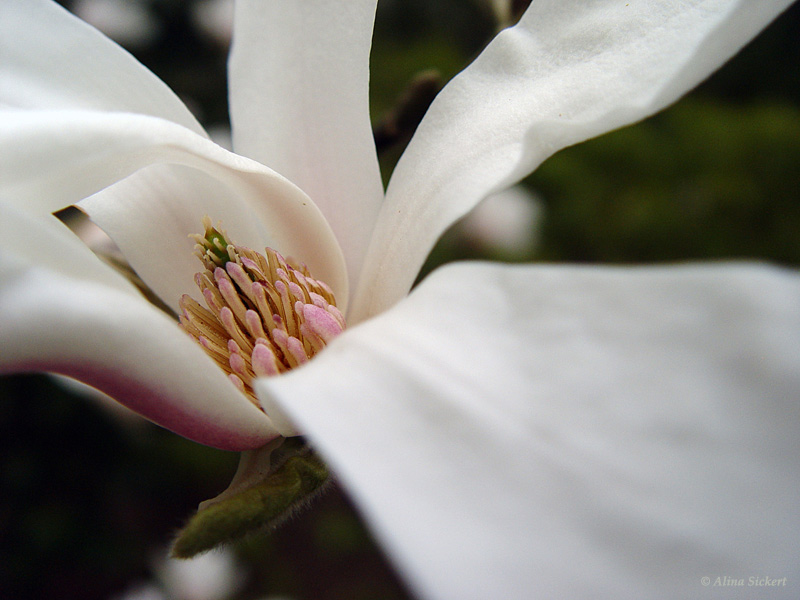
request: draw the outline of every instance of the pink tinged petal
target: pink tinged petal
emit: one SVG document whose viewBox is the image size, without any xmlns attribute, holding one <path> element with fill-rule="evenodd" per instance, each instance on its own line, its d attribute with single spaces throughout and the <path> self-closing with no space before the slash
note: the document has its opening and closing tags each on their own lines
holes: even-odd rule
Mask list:
<svg viewBox="0 0 800 600">
<path fill-rule="evenodd" d="M 800 529 L 800 403 L 800 275 L 757 265 L 697 266 L 640 269 L 546 267 L 465 264 L 438 269 L 391 311 L 343 333 L 305 367 L 278 378 L 258 380 L 256 389 L 262 404 L 279 405 L 331 463 L 387 550 L 420 598 L 529 599 L 532 593 L 543 598 L 683 598 L 704 596 L 701 577 L 764 575 L 797 579 L 797 533 Z M 794 596 L 787 585 L 777 596 Z"/>
<path fill-rule="evenodd" d="M 198 232 L 204 214 L 220 221 L 236 243 L 255 248 L 275 247 L 302 258 L 319 277 L 325 277 L 346 300 L 347 278 L 345 263 L 332 231 L 317 208 L 296 186 L 262 165 L 231 153 L 184 128 L 156 118 L 127 114 L 110 114 L 76 111 L 0 111 L 0 197 L 16 202 L 22 209 L 38 214 L 49 213 L 79 201 L 82 208 L 113 238 L 137 272 L 167 304 L 177 310 L 177 298 L 194 290 L 192 279 L 198 268 L 189 234 Z"/>
<path fill-rule="evenodd" d="M 229 65 L 230 93 L 234 148 L 237 152 L 266 164 L 295 183 L 311 197 L 330 223 L 342 248 L 352 279 L 358 274 L 383 195 L 383 189 L 371 129 L 368 98 L 369 56 L 376 0 L 297 2 L 264 2 L 260 0 L 247 0 L 236 3 L 233 46 Z M 315 277 L 325 278 L 312 268 Z"/>
<path fill-rule="evenodd" d="M 49 371 L 64 374 L 93 386 L 154 422 L 192 440 L 226 450 L 242 450 L 260 447 L 277 435 L 268 418 L 231 385 L 222 371 L 172 320 L 143 300 L 99 284 L 65 277 L 51 271 L 37 268 L 23 269 L 6 254 L 0 266 L 0 348 L 0 372 Z"/>
<path fill-rule="evenodd" d="M 122 48 L 51 0 L 27 0 L 22 2 L 4 1 L 0 6 L 0 107 L 30 109 L 84 109 L 145 114 L 169 120 L 205 136 L 203 129 L 178 97 L 159 79 Z"/>
<path fill-rule="evenodd" d="M 349 319 L 352 325 L 387 308 L 406 295 L 429 251 L 441 234 L 485 197 L 514 184 L 558 150 L 647 117 L 667 106 L 718 68 L 790 4 L 792 0 L 716 0 L 625 2 L 618 1 L 538 0 L 532 3 L 519 24 L 500 33 L 473 63 L 449 83 L 432 104 L 393 173 L 373 235 Z"/>
<path fill-rule="evenodd" d="M 146 424 L 146 420 L 109 396 L 90 386 L 66 376 L 52 373 L 48 376 L 60 386 L 68 390 L 75 395 L 90 401 L 113 417 L 115 421 L 132 431 L 136 430 L 140 431 Z"/>
</svg>

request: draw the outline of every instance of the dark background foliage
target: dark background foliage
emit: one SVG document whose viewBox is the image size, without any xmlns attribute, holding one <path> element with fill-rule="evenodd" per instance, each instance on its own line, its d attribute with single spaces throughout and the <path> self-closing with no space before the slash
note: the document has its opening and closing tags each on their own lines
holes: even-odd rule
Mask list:
<svg viewBox="0 0 800 600">
<path fill-rule="evenodd" d="M 800 47 L 795 40 L 800 11 L 796 5 L 710 80 L 672 108 L 647 121 L 566 150 L 552 158 L 524 183 L 541 198 L 544 217 L 536 250 L 515 260 L 632 263 L 737 258 L 760 259 L 794 267 L 800 263 L 800 108 Z M 235 468 L 237 456 L 197 445 L 138 419 L 122 419 L 43 375 L 0 378 L 0 599 L 111 599 L 136 583 L 152 579 L 154 558 L 163 552 L 172 534 L 199 502 L 224 490 Z M 272 597 L 312 599 L 406 598 L 406 593 L 342 491 L 334 488 L 310 509 L 274 532 L 253 537 L 235 548 L 245 570 L 241 599 Z M 395 0 L 381 4 L 372 61 L 373 116 L 378 121 L 392 106 L 416 73 L 436 68 L 445 80 L 460 70 L 486 44 L 496 25 L 477 0 Z M 227 43 L 199 27 L 195 11 L 208 0 L 140 0 L 151 24 L 148 36 L 120 41 L 185 99 L 209 128 L 227 127 L 225 67 Z M 453 233 L 436 248 L 428 268 L 456 258 L 505 258 L 481 255 Z M 382 163 L 388 174 L 401 146 L 386 152 Z M 64 2 L 69 8 L 86 9 L 86 2 Z"/>
</svg>

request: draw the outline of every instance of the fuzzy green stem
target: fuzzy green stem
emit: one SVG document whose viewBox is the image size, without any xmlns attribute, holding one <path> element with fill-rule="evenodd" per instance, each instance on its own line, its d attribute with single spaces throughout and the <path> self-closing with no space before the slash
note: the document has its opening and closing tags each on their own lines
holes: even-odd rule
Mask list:
<svg viewBox="0 0 800 600">
<path fill-rule="evenodd" d="M 314 495 L 322 490 L 329 477 L 326 465 L 313 453 L 309 452 L 291 456 L 281 463 L 261 480 L 232 494 L 224 494 L 218 499 L 203 505 L 179 534 L 172 547 L 172 556 L 178 558 L 189 558 L 223 544 L 233 542 L 252 532 L 274 527 L 295 511 L 305 506 Z"/>
</svg>

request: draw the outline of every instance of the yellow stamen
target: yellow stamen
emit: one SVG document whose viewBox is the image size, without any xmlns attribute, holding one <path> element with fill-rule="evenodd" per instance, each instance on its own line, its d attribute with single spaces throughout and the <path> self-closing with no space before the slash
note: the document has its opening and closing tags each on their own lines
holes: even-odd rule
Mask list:
<svg viewBox="0 0 800 600">
<path fill-rule="evenodd" d="M 180 300 L 180 321 L 183 327 L 228 375 L 231 380 L 255 405 L 259 406 L 252 384 L 255 377 L 280 374 L 309 360 L 346 327 L 344 317 L 336 307 L 334 295 L 328 286 L 312 277 L 305 266 L 292 263 L 271 248 L 266 248 L 264 254 L 230 243 L 226 233 L 212 226 L 210 218 L 204 217 L 205 233 L 192 236 L 197 242 L 195 252 L 205 269 L 194 277 L 205 302 L 206 308 L 186 294 Z"/>
</svg>

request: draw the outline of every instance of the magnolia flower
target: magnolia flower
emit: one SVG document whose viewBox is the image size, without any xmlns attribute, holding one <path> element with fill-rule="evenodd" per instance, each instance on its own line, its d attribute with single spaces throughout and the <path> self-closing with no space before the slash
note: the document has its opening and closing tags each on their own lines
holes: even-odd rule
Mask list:
<svg viewBox="0 0 800 600">
<path fill-rule="evenodd" d="M 632 268 L 463 264 L 440 268 L 408 295 L 418 269 L 440 233 L 484 198 L 515 183 L 557 150 L 655 113 L 702 80 L 762 29 L 789 2 L 720 0 L 627 2 L 537 1 L 437 96 L 383 193 L 367 113 L 368 59 L 375 0 L 280 3 L 254 0 L 237 3 L 230 71 L 234 155 L 212 143 L 178 98 L 125 52 L 48 0 L 0 3 L 0 200 L 5 235 L 0 262 L 1 363 L 4 371 L 53 370 L 87 382 L 169 429 L 202 443 L 226 449 L 251 450 L 294 428 L 306 434 L 332 465 L 414 592 L 425 598 L 684 597 L 705 595 L 704 583 L 718 577 L 787 577 L 777 595 L 796 595 L 798 512 L 800 278 L 795 274 L 753 264 Z M 259 251 L 268 246 L 297 259 L 332 290 L 349 327 L 303 367 L 252 382 L 263 412 L 247 399 L 193 340 L 69 233 L 52 213 L 75 203 L 112 237 L 143 281 L 175 312 L 182 294 L 198 294 L 192 277 L 199 269 L 189 238 L 205 215 L 223 223 L 232 241 Z"/>
</svg>

